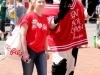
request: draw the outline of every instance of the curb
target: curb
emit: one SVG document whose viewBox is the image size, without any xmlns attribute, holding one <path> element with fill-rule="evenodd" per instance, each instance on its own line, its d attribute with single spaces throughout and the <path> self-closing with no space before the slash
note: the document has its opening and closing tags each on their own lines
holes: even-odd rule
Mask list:
<svg viewBox="0 0 100 75">
<path fill-rule="evenodd" d="M 1 55 L 0 56 L 0 61 L 4 60 L 6 57 L 7 56 Z"/>
<path fill-rule="evenodd" d="M 5 53 L 0 53 L 0 61 L 4 60 L 6 57 L 4 54 Z"/>
</svg>

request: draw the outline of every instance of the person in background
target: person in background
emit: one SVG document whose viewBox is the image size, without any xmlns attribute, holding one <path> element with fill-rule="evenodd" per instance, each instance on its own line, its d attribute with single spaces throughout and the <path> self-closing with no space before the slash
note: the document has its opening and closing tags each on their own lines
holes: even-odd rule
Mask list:
<svg viewBox="0 0 100 75">
<path fill-rule="evenodd" d="M 85 21 L 86 23 L 90 21 L 88 20 L 91 19 L 91 17 L 93 17 L 97 18 L 97 22 L 96 20 L 97 24 L 97 32 L 98 30 L 99 20 L 98 16 L 99 18 L 99 6 L 100 0 L 94 0 L 96 1 L 92 0 L 80 0 L 83 5 L 85 10 L 87 10 L 88 14 L 89 17 L 87 18 L 89 19 L 85 18 Z M 85 47 L 88 47 L 88 44 L 86 44 Z M 92 8 L 92 9 L 91 10 L 91 8 Z M 97 33 L 98 35 L 98 32 Z"/>
<path fill-rule="evenodd" d="M 48 41 L 51 52 L 52 50 L 53 60 L 52 71 L 52 75 L 74 75 L 74 72 L 77 60 L 78 52 L 78 47 L 82 45 L 88 44 L 87 36 L 85 26 L 85 18 L 88 19 L 88 17 L 92 15 L 93 12 L 95 7 L 92 2 L 93 8 L 91 11 L 91 2 L 89 2 L 88 8 L 85 10 L 83 5 L 82 4 L 79 0 L 53 0 L 53 5 L 52 3 L 51 5 L 52 1 L 51 0 L 45 0 L 48 1 L 47 5 L 46 6 L 46 7 L 43 12 L 43 14 L 47 15 L 48 19 L 48 21 L 53 21 L 52 17 L 56 17 L 54 16 L 60 11 L 58 10 L 65 11 L 67 10 L 66 15 L 64 15 L 64 17 L 58 22 L 54 22 L 55 26 L 56 26 L 53 31 L 53 29 L 52 29 L 48 37 Z M 62 64 L 66 66 L 66 69 L 62 67 L 59 68 L 59 66 L 61 62 L 63 59 L 67 59 L 66 64 Z M 64 4 L 67 8 L 65 9 L 61 9 Z M 60 9 L 59 7 L 59 3 L 61 4 Z M 64 13 L 62 12 L 62 14 L 66 14 Z M 49 4 L 49 1 L 51 1 L 50 2 Z M 88 15 L 87 13 L 88 11 Z"/>
<path fill-rule="evenodd" d="M 98 14 L 100 14 L 100 0 L 99 1 L 99 5 L 98 3 L 97 8 Z"/>
<path fill-rule="evenodd" d="M 97 39 L 96 44 L 97 46 L 96 47 L 100 49 L 100 13 L 97 19 L 96 27 L 97 31 Z"/>
<path fill-rule="evenodd" d="M 6 37 L 8 33 L 6 32 L 5 31 L 5 27 L 6 15 L 6 1 L 4 0 L 0 0 L 0 41 L 2 38 L 1 39 L 2 35 L 4 35 L 3 39 L 6 40 Z"/>
<path fill-rule="evenodd" d="M 14 8 L 14 0 L 8 0 L 9 3 L 7 9 L 10 19 L 10 32 L 12 32 L 15 26 L 15 22 L 14 19 L 15 21 L 14 16 L 14 12 L 12 12 Z"/>
<path fill-rule="evenodd" d="M 22 17 L 26 14 L 26 9 L 22 3 L 22 0 L 16 0 L 17 3 L 16 3 L 16 16 L 17 18 L 16 17 L 17 21 L 16 21 L 18 23 Z M 11 32 L 15 28 L 16 25 L 14 25 L 14 11 L 15 11 L 15 9 L 14 6 L 11 6 L 11 4 L 8 9 L 8 11 L 11 19 Z M 13 5 L 14 2 L 12 0 L 10 0 L 10 2 Z M 11 7 L 10 7 L 11 6 Z"/>
<path fill-rule="evenodd" d="M 18 23 L 22 17 L 26 14 L 26 9 L 22 3 L 22 0 L 15 0 L 17 1 L 16 8 L 16 15 L 18 18 Z M 13 13 L 14 13 L 15 8 L 10 12 Z"/>
</svg>

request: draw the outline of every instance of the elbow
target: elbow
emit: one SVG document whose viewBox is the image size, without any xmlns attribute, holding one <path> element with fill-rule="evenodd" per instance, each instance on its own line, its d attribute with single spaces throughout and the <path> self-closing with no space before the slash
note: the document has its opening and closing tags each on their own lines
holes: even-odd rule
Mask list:
<svg viewBox="0 0 100 75">
<path fill-rule="evenodd" d="M 50 30 L 54 30 L 56 27 L 57 26 L 50 26 Z"/>
<path fill-rule="evenodd" d="M 54 19 L 53 18 L 50 24 L 50 29 L 53 30 L 59 25 L 54 23 Z"/>
</svg>

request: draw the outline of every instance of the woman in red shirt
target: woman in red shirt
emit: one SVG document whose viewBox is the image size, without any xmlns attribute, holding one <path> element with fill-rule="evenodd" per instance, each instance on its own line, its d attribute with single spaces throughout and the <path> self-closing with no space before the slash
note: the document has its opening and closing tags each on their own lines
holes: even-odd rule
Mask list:
<svg viewBox="0 0 100 75">
<path fill-rule="evenodd" d="M 22 59 L 23 75 L 32 75 L 33 70 L 34 66 L 35 63 L 36 66 L 38 75 L 47 75 L 47 64 L 46 57 L 47 59 L 49 58 L 49 54 L 47 54 L 49 53 L 45 54 L 45 49 L 46 51 L 48 46 L 47 41 L 47 37 L 49 33 L 49 28 L 52 29 L 53 29 L 57 26 L 56 23 L 58 23 L 64 16 L 64 14 L 65 16 L 67 11 L 68 13 L 69 8 L 64 5 L 63 6 L 64 1 L 62 1 L 59 7 L 63 7 L 59 10 L 59 13 L 52 19 L 54 20 L 50 20 L 50 26 L 48 26 L 47 16 L 42 14 L 42 9 L 43 11 L 46 2 L 44 1 L 46 0 L 31 0 L 30 3 L 29 8 L 26 15 L 20 20 L 19 25 L 21 25 L 21 35 L 22 49 L 23 55 Z M 67 9 L 64 11 L 60 10 L 62 9 Z"/>
<path fill-rule="evenodd" d="M 47 43 L 46 39 L 49 33 L 49 29 L 48 22 L 46 16 L 41 13 L 45 5 L 45 0 L 31 0 L 30 3 L 29 8 L 26 15 L 20 20 L 19 25 L 21 25 L 21 34 L 22 50 L 22 57 L 23 55 L 22 59 L 23 75 L 32 75 L 34 66 L 35 63 L 36 66 L 38 75 L 47 75 L 47 62 L 46 57 L 48 60 L 49 56 L 48 52 L 47 51 L 45 55 L 45 52 Z"/>
</svg>

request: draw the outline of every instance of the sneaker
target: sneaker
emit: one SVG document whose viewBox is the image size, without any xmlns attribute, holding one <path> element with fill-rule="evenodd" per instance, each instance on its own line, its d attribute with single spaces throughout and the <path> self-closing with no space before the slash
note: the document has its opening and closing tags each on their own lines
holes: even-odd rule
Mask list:
<svg viewBox="0 0 100 75">
<path fill-rule="evenodd" d="M 3 38 L 4 41 L 8 40 L 6 39 L 8 38 Z"/>
<path fill-rule="evenodd" d="M 8 34 L 9 33 L 5 33 L 3 39 L 4 40 L 8 39 L 6 38 Z"/>
</svg>

